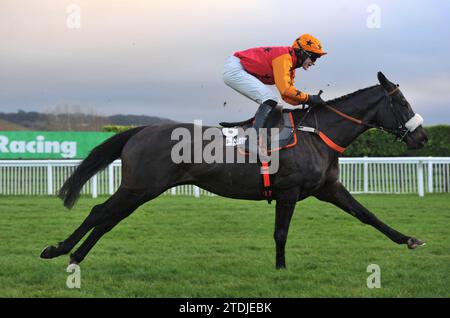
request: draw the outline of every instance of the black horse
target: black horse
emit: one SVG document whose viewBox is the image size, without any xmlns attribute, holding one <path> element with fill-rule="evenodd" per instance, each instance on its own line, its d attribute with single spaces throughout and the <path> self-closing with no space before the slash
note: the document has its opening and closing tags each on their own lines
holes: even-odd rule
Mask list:
<svg viewBox="0 0 450 318">
<path fill-rule="evenodd" d="M 175 128 L 183 127 L 191 131 L 195 130 L 192 124 L 171 124 L 162 126 L 138 127 L 115 135 L 94 149 L 67 180 L 59 192 L 65 206 L 70 209 L 75 203 L 82 187 L 92 176 L 118 158 L 122 157 L 122 183 L 116 192 L 105 202 L 94 207 L 81 225 L 65 240 L 54 246 L 48 246 L 41 254 L 41 258 L 52 258 L 69 253 L 88 232 L 93 230 L 75 252 L 70 255 L 70 263 L 80 263 L 100 238 L 144 203 L 155 198 L 171 187 L 184 184 L 193 184 L 221 196 L 238 199 L 259 200 L 267 199 L 262 193 L 260 167 L 259 163 L 174 163 L 171 159 L 171 150 L 176 142 L 170 136 Z M 402 234 L 385 224 L 353 198 L 339 180 L 338 153 L 325 144 L 316 134 L 296 130 L 299 141 L 297 145 L 279 153 L 279 170 L 272 178 L 273 198 L 276 202 L 274 239 L 276 244 L 276 268 L 285 268 L 285 246 L 290 222 L 297 201 L 313 196 L 320 200 L 332 203 L 365 223 L 374 227 L 398 244 L 406 244 L 411 250 L 425 243 L 415 238 Z M 389 81 L 382 73 L 378 73 L 379 84 L 327 102 L 327 106 L 314 107 L 309 116 L 305 118 L 305 110 L 292 110 L 295 123 L 319 128 L 336 144 L 346 147 L 368 128 L 377 126 L 395 134 L 411 149 L 418 149 L 425 145 L 427 137 L 420 121 L 411 127 L 411 121 L 417 117 L 398 87 Z M 328 108 L 338 109 L 337 114 Z"/>
</svg>

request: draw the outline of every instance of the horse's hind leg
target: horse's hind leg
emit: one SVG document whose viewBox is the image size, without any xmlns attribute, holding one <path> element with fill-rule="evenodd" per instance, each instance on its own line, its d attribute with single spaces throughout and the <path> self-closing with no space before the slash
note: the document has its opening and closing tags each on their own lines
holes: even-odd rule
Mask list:
<svg viewBox="0 0 450 318">
<path fill-rule="evenodd" d="M 47 259 L 57 257 L 69 253 L 82 238 L 93 228 L 97 225 L 101 223 L 106 219 L 110 217 L 109 211 L 123 199 L 123 193 L 129 191 L 119 188 L 117 192 L 111 196 L 108 200 L 101 204 L 97 205 L 93 207 L 90 213 L 79 227 L 64 241 L 60 242 L 55 246 L 49 246 L 44 249 L 41 254 L 41 258 Z"/>
<path fill-rule="evenodd" d="M 109 231 L 122 220 L 127 217 L 145 202 L 156 197 L 158 195 L 150 196 L 145 192 L 143 192 L 132 190 L 122 189 L 119 194 L 104 207 L 105 211 L 107 217 L 102 217 L 102 222 L 97 224 L 89 235 L 74 253 L 71 254 L 70 259 L 70 263 L 80 263 L 100 238 Z"/>
<path fill-rule="evenodd" d="M 55 246 L 49 246 L 44 249 L 39 257 L 46 259 L 52 258 L 69 253 L 72 249 L 96 224 L 100 223 L 105 210 L 104 207 L 107 202 L 94 206 L 89 214 L 79 227 L 65 240 L 59 243 Z"/>
</svg>

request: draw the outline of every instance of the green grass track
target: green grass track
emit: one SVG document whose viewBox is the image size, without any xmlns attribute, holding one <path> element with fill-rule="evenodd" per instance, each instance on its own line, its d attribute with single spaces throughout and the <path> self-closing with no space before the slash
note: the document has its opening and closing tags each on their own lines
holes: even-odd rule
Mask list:
<svg viewBox="0 0 450 318">
<path fill-rule="evenodd" d="M 287 270 L 275 270 L 274 263 L 275 253 L 273 237 L 274 206 L 263 202 L 243 201 L 214 197 L 163 196 L 141 207 L 101 239 L 81 265 L 81 289 L 70 289 L 66 287 L 68 255 L 51 260 L 41 260 L 38 256 L 44 247 L 64 239 L 80 224 L 94 205 L 103 202 L 107 197 L 95 199 L 82 197 L 72 211 L 65 210 L 60 200 L 52 197 L 0 197 L 0 297 L 450 297 L 450 195 L 427 195 L 423 198 L 413 195 L 357 195 L 357 199 L 382 220 L 399 231 L 426 241 L 427 245 L 416 250 L 408 250 L 405 245 L 399 246 L 374 229 L 333 206 L 311 198 L 299 203 L 292 221 L 286 249 Z M 379 264 L 381 271 L 381 289 L 369 289 L 366 284 L 368 264 Z"/>
</svg>

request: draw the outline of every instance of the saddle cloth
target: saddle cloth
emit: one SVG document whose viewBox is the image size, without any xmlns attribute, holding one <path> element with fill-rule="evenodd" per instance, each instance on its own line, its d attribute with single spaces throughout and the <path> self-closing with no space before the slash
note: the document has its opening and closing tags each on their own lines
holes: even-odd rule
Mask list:
<svg viewBox="0 0 450 318">
<path fill-rule="evenodd" d="M 294 133 L 296 129 L 292 114 L 289 112 L 282 112 L 280 120 L 282 124 L 278 123 L 278 125 L 264 129 L 260 135 L 263 137 L 263 141 L 268 154 L 269 153 L 292 147 L 297 144 L 297 134 Z M 220 123 L 225 128 L 222 128 L 222 132 L 226 139 L 225 140 L 226 146 L 232 146 L 237 147 L 240 153 L 244 155 L 247 155 L 258 150 L 258 145 L 261 146 L 261 138 L 258 140 L 252 121 L 245 121 L 242 126 L 228 127 L 229 123 Z"/>
</svg>

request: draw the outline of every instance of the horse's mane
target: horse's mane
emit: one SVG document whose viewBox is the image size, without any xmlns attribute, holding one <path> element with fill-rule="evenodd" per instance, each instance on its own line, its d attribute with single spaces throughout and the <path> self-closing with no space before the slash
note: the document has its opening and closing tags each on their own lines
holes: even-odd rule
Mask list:
<svg viewBox="0 0 450 318">
<path fill-rule="evenodd" d="M 356 91 L 340 97 L 338 97 L 334 99 L 326 101 L 327 104 L 336 104 L 340 102 L 343 102 L 357 95 L 366 91 L 380 86 L 378 83 L 377 85 L 375 85 L 361 89 L 360 89 Z"/>
</svg>

